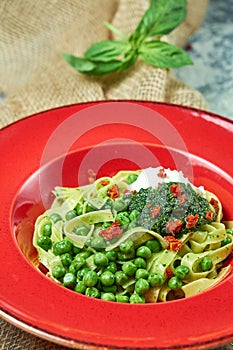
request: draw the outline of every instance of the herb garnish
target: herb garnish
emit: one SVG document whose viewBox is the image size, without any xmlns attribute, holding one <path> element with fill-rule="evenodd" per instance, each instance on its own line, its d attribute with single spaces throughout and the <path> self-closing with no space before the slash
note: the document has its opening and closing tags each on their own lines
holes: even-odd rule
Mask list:
<svg viewBox="0 0 233 350">
<path fill-rule="evenodd" d="M 68 53 L 61 53 L 66 62 L 78 71 L 89 75 L 100 76 L 116 71 L 124 71 L 135 63 L 138 58 L 155 67 L 166 68 L 179 68 L 183 66 L 193 64 L 188 55 L 184 50 L 166 42 L 160 40 L 161 36 L 169 34 L 173 30 L 186 18 L 187 5 L 186 0 L 151 0 L 149 8 L 145 12 L 133 33 L 128 37 L 123 33 L 108 22 L 104 22 L 104 25 L 110 30 L 119 36 L 123 40 L 106 40 L 95 43 L 88 48 L 82 57 L 78 57 Z"/>
</svg>

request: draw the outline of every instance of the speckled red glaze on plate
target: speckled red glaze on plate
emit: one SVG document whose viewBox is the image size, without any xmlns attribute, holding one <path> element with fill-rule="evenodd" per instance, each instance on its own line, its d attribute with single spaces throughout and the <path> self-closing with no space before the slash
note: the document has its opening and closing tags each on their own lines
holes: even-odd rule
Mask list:
<svg viewBox="0 0 233 350">
<path fill-rule="evenodd" d="M 93 161 L 99 175 L 113 175 L 117 170 L 160 165 L 173 168 L 178 165 L 191 179 L 197 186 L 202 185 L 219 196 L 224 208 L 224 220 L 233 220 L 232 204 L 233 200 L 233 123 L 228 119 L 196 109 L 160 103 L 133 101 L 110 101 L 78 104 L 55 109 L 28 117 L 1 130 L 0 145 L 1 173 L 0 232 L 1 241 L 0 258 L 0 294 L 1 316 L 17 326 L 40 337 L 74 348 L 146 349 L 204 348 L 233 341 L 233 272 L 219 284 L 205 292 L 189 298 L 165 303 L 139 305 L 123 304 L 98 300 L 81 295 L 56 284 L 33 266 L 33 262 L 36 256 L 31 243 L 33 228 L 33 221 L 49 203 L 49 193 L 59 181 L 65 186 L 75 186 L 88 182 L 88 173 Z"/>
</svg>

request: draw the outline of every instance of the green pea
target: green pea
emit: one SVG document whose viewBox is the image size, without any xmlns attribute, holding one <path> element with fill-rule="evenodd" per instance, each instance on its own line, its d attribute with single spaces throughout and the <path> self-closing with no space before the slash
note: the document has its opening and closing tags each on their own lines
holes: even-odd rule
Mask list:
<svg viewBox="0 0 233 350">
<path fill-rule="evenodd" d="M 80 256 L 84 258 L 85 259 L 86 259 L 92 255 L 92 253 L 90 251 L 86 250 L 79 252 L 75 257 L 75 258 Z"/>
<path fill-rule="evenodd" d="M 106 247 L 106 243 L 104 238 L 99 236 L 100 237 L 97 237 L 93 238 L 93 239 L 90 244 L 91 244 L 91 247 L 97 250 L 101 250 L 105 248 Z"/>
<path fill-rule="evenodd" d="M 53 251 L 54 255 L 62 255 L 62 254 L 70 252 L 72 249 L 72 243 L 69 241 L 65 239 L 64 239 L 60 241 L 55 243 L 53 246 Z"/>
<path fill-rule="evenodd" d="M 83 214 L 83 204 L 79 203 L 78 203 L 75 209 L 78 216 Z"/>
<path fill-rule="evenodd" d="M 149 248 L 146 246 L 140 246 L 136 251 L 136 256 L 146 258 L 144 259 L 148 259 L 150 258 L 152 254 L 150 248 Z"/>
<path fill-rule="evenodd" d="M 129 301 L 130 303 L 134 304 L 145 303 L 145 298 L 142 296 L 136 293 L 134 293 L 130 296 Z"/>
<path fill-rule="evenodd" d="M 123 212 L 118 213 L 115 220 L 120 223 L 120 225 L 124 227 L 124 226 L 128 226 L 128 225 L 130 222 L 129 216 L 128 212 L 125 211 Z"/>
<path fill-rule="evenodd" d="M 122 266 L 122 269 L 124 273 L 128 276 L 134 276 L 134 273 L 135 275 L 137 269 L 136 265 L 132 262 L 130 261 L 125 262 Z"/>
<path fill-rule="evenodd" d="M 89 270 L 90 272 L 90 268 L 85 267 L 80 269 L 77 271 L 77 279 L 81 281 L 82 279 L 83 281 L 83 277 Z"/>
<path fill-rule="evenodd" d="M 147 279 L 149 275 L 149 272 L 145 269 L 140 268 L 136 271 L 135 278 L 137 279 L 144 278 L 142 279 Z"/>
<path fill-rule="evenodd" d="M 99 298 L 100 296 L 100 291 L 95 287 L 87 287 L 85 293 L 85 295 L 91 297 L 95 298 Z"/>
<path fill-rule="evenodd" d="M 173 290 L 180 289 L 182 286 L 182 282 L 175 276 L 173 277 L 171 277 L 168 282 L 168 287 Z"/>
<path fill-rule="evenodd" d="M 139 211 L 135 209 L 136 210 L 134 210 L 130 213 L 129 217 L 131 221 L 135 221 L 140 214 L 140 212 Z"/>
<path fill-rule="evenodd" d="M 65 253 L 61 255 L 61 261 L 64 267 L 65 266 L 70 266 L 70 265 L 72 262 L 73 258 L 71 254 L 69 253 Z"/>
<path fill-rule="evenodd" d="M 72 219 L 77 216 L 77 214 L 75 210 L 72 210 L 68 211 L 65 215 L 65 219 L 68 221 Z"/>
<path fill-rule="evenodd" d="M 147 280 L 143 278 L 140 278 L 136 281 L 135 286 L 135 290 L 137 294 L 142 295 L 148 290 L 150 286 L 148 281 Z"/>
<path fill-rule="evenodd" d="M 227 235 L 228 234 L 233 235 L 233 230 L 228 228 L 226 230 Z"/>
<path fill-rule="evenodd" d="M 116 261 L 117 257 L 117 252 L 113 250 L 109 250 L 111 251 L 107 251 L 105 254 L 109 261 Z"/>
<path fill-rule="evenodd" d="M 121 199 L 116 199 L 113 203 L 113 208 L 118 212 L 125 211 L 127 208 L 127 204 Z"/>
<path fill-rule="evenodd" d="M 62 216 L 61 218 L 60 214 L 56 213 L 52 213 L 54 214 L 51 214 L 50 219 L 55 223 L 62 220 Z"/>
<path fill-rule="evenodd" d="M 71 263 L 68 269 L 70 273 L 76 274 L 77 272 L 75 265 Z"/>
<path fill-rule="evenodd" d="M 84 281 L 77 281 L 77 283 L 74 288 L 75 291 L 79 293 L 84 294 L 86 290 L 86 288 L 87 288 L 83 282 Z"/>
<path fill-rule="evenodd" d="M 156 239 L 152 239 L 154 240 L 150 240 L 145 243 L 146 246 L 150 249 L 152 253 L 156 253 L 160 251 L 161 250 L 161 246 L 160 242 Z"/>
<path fill-rule="evenodd" d="M 129 184 L 131 184 L 137 180 L 138 176 L 137 174 L 131 173 L 133 174 L 129 174 L 127 178 L 128 185 Z"/>
<path fill-rule="evenodd" d="M 63 277 L 64 277 L 64 276 L 66 273 L 66 269 L 61 265 L 55 265 L 52 269 L 52 276 L 57 279 L 59 279 Z"/>
<path fill-rule="evenodd" d="M 108 271 L 109 271 L 115 274 L 117 270 L 117 264 L 114 262 L 108 262 L 110 263 L 106 266 L 105 270 Z"/>
<path fill-rule="evenodd" d="M 86 206 L 86 213 L 91 212 L 96 210 L 96 208 L 95 208 L 91 205 L 88 203 Z"/>
<path fill-rule="evenodd" d="M 105 267 L 107 266 L 109 261 L 108 260 L 107 256 L 104 253 L 100 252 L 96 252 L 98 253 L 94 254 L 94 264 L 98 267 Z"/>
<path fill-rule="evenodd" d="M 70 272 L 69 272 L 65 274 L 63 278 L 63 285 L 68 288 L 73 289 L 74 289 L 74 288 L 76 284 L 76 278 L 75 274 L 74 274 Z"/>
<path fill-rule="evenodd" d="M 163 280 L 162 276 L 160 274 L 156 273 L 153 273 L 153 272 L 149 274 L 148 279 L 149 284 L 153 287 L 156 287 L 162 284 Z"/>
<path fill-rule="evenodd" d="M 113 285 L 109 286 L 103 286 L 103 291 L 106 292 L 112 293 L 116 293 L 117 288 L 116 285 Z"/>
<path fill-rule="evenodd" d="M 84 257 L 77 255 L 76 256 L 73 260 L 71 266 L 72 264 L 75 268 L 76 272 L 83 267 L 86 263 L 86 261 Z"/>
<path fill-rule="evenodd" d="M 85 225 L 80 225 L 82 226 L 76 226 L 73 231 L 76 235 L 82 236 L 86 236 L 88 234 L 89 230 Z"/>
<path fill-rule="evenodd" d="M 51 249 L 52 245 L 52 243 L 51 239 L 47 236 L 42 236 L 38 238 L 37 244 L 38 246 L 46 251 L 49 251 L 47 250 Z"/>
<path fill-rule="evenodd" d="M 97 284 L 98 280 L 98 276 L 96 272 L 92 270 L 90 270 L 86 272 L 83 277 L 83 283 L 88 287 L 93 287 Z"/>
<path fill-rule="evenodd" d="M 111 226 L 111 222 L 104 222 L 101 227 L 102 229 L 109 228 L 107 227 Z"/>
<path fill-rule="evenodd" d="M 134 264 L 135 264 L 137 268 L 141 268 L 146 269 L 147 265 L 147 264 L 144 258 L 140 257 L 138 257 L 134 259 Z"/>
<path fill-rule="evenodd" d="M 50 237 L 52 233 L 52 224 L 50 223 L 46 223 L 42 228 L 42 233 L 45 237 L 46 236 Z"/>
<path fill-rule="evenodd" d="M 213 265 L 211 258 L 207 256 L 206 256 L 201 260 L 200 264 L 202 271 L 207 271 L 212 270 L 210 269 L 214 266 Z"/>
<path fill-rule="evenodd" d="M 103 292 L 105 293 L 101 293 L 101 299 L 107 301 L 115 301 L 115 295 L 112 293 L 107 293 Z"/>
<path fill-rule="evenodd" d="M 182 280 L 185 279 L 190 272 L 190 269 L 187 267 L 189 266 L 181 265 L 176 268 L 174 273 L 176 277 L 177 277 Z"/>
<path fill-rule="evenodd" d="M 83 250 L 81 248 L 74 246 L 73 245 L 73 249 L 72 249 L 74 254 L 76 255 L 77 254 L 81 252 Z"/>
<path fill-rule="evenodd" d="M 127 254 L 123 253 L 120 251 L 118 251 L 117 256 L 118 261 L 122 261 L 121 262 L 133 259 L 135 256 L 135 251 L 133 250 L 132 252 Z"/>
<path fill-rule="evenodd" d="M 113 285 L 115 281 L 115 277 L 113 273 L 110 271 L 105 271 L 101 274 L 100 279 L 100 280 L 103 286 L 109 286 Z"/>
<path fill-rule="evenodd" d="M 128 303 L 129 301 L 129 297 L 126 295 L 116 295 L 116 300 L 117 302 Z"/>
<path fill-rule="evenodd" d="M 115 278 L 116 282 L 118 285 L 122 285 L 126 283 L 128 279 L 128 276 L 122 271 L 117 271 L 115 274 Z"/>
<path fill-rule="evenodd" d="M 225 239 L 221 241 L 221 247 L 222 247 L 230 243 L 231 243 L 231 238 L 230 237 L 226 237 Z"/>
<path fill-rule="evenodd" d="M 122 242 L 119 247 L 120 251 L 125 254 L 130 254 L 135 251 L 133 250 L 135 249 L 133 241 L 127 240 L 123 242 Z"/>
</svg>

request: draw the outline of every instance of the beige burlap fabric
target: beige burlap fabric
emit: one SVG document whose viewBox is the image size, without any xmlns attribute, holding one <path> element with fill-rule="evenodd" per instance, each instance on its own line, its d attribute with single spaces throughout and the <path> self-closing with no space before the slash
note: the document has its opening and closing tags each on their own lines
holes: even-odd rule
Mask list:
<svg viewBox="0 0 233 350">
<path fill-rule="evenodd" d="M 205 108 L 205 103 L 201 95 L 173 77 L 171 72 L 151 67 L 141 61 L 127 71 L 106 79 L 90 78 L 75 71 L 61 58 L 60 51 L 66 51 L 80 56 L 94 42 L 109 38 L 110 34 L 103 24 L 104 20 L 110 21 L 126 34 L 131 33 L 148 6 L 148 0 L 48 0 L 0 0 L 0 93 L 5 94 L 7 98 L 0 106 L 0 128 L 25 116 L 44 110 L 63 105 L 86 101 L 93 101 L 109 99 L 125 99 L 165 101 Z M 188 0 L 188 15 L 184 23 L 165 39 L 178 45 L 182 46 L 193 32 L 201 25 L 206 9 L 208 0 Z"/>
<path fill-rule="evenodd" d="M 6 94 L 6 99 L 0 105 L 0 128 L 25 116 L 55 107 L 85 101 L 95 101 L 109 99 L 138 99 L 143 100 L 166 101 L 204 108 L 206 107 L 204 100 L 198 92 L 194 91 L 176 79 L 172 73 L 161 69 L 155 69 L 140 61 L 128 71 L 106 79 L 99 79 L 87 77 L 75 71 L 67 65 L 60 55 L 60 51 L 81 55 L 88 46 L 97 41 L 109 38 L 110 34 L 103 24 L 104 19 L 111 22 L 126 34 L 131 33 L 148 5 L 148 1 L 143 0 L 20 0 L 0 0 L 0 93 Z M 64 348 L 33 336 L 11 325 L 4 320 L 0 320 L 0 350 L 28 350 L 38 349 L 49 350 L 53 349 L 60 350 Z M 188 15 L 184 23 L 165 39 L 182 47 L 189 37 L 201 25 L 207 6 L 207 0 L 188 0 Z"/>
</svg>

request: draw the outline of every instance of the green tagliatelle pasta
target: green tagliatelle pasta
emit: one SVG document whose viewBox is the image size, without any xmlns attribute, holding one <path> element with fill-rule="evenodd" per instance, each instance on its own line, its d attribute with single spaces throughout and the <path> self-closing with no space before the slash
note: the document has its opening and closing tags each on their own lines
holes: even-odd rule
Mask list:
<svg viewBox="0 0 233 350">
<path fill-rule="evenodd" d="M 229 229 L 222 221 L 222 206 L 219 200 L 214 194 L 191 184 L 179 171 L 159 167 L 135 171 L 120 171 L 115 176 L 99 178 L 91 184 L 74 188 L 56 187 L 54 191 L 55 198 L 51 207 L 39 216 L 35 224 L 33 243 L 38 252 L 38 260 L 47 270 L 47 276 L 70 289 L 85 295 L 106 300 L 131 303 L 162 302 L 190 296 L 201 292 L 214 285 L 227 276 L 232 266 L 225 263 L 233 249 L 232 222 Z"/>
</svg>

